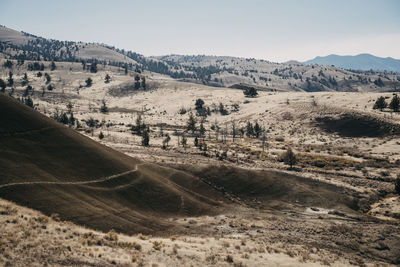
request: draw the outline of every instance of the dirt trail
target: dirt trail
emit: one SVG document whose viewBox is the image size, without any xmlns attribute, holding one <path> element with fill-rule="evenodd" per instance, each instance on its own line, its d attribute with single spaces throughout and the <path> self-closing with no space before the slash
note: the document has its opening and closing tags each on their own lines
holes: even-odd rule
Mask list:
<svg viewBox="0 0 400 267">
<path fill-rule="evenodd" d="M 62 185 L 84 185 L 88 184 L 104 182 L 113 179 L 132 173 L 137 171 L 138 170 L 138 166 L 146 164 L 144 163 L 140 163 L 142 164 L 137 164 L 134 169 L 128 171 L 113 175 L 104 177 L 98 179 L 92 180 L 90 180 L 71 182 L 41 181 L 29 182 L 25 182 L 11 183 L 0 185 L 0 189 L 3 188 L 12 186 L 23 185 L 35 185 L 39 184 Z"/>
</svg>

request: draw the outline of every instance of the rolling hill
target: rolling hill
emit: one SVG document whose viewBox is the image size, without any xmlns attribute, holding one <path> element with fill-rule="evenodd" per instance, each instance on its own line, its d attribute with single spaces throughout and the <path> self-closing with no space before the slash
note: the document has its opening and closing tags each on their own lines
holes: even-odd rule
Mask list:
<svg viewBox="0 0 400 267">
<path fill-rule="evenodd" d="M 400 72 L 400 60 L 389 57 L 385 58 L 379 57 L 374 56 L 370 54 L 361 54 L 353 56 L 342 56 L 333 54 L 323 57 L 319 56 L 311 60 L 304 62 L 306 64 L 315 64 L 329 66 L 333 65 L 337 67 L 345 69 L 360 70 L 374 70 L 385 71 Z"/>
<path fill-rule="evenodd" d="M 141 162 L 100 144 L 44 116 L 32 109 L 7 96 L 0 94 L 0 148 L 0 197 L 14 201 L 25 206 L 40 210 L 47 214 L 57 213 L 64 219 L 105 231 L 112 229 L 128 233 L 140 232 L 147 233 L 161 232 L 174 227 L 162 220 L 170 215 L 190 216 L 215 213 L 219 205 L 213 200 L 218 198 L 219 192 L 208 191 L 208 186 L 191 176 L 180 171 Z"/>
<path fill-rule="evenodd" d="M 273 91 L 304 91 L 308 92 L 325 91 L 347 91 L 354 92 L 359 91 L 363 92 L 370 91 L 392 91 L 400 86 L 399 77 L 395 74 L 390 74 L 378 71 L 370 72 L 371 67 L 367 67 L 365 71 L 351 71 L 343 69 L 361 69 L 355 65 L 330 66 L 334 63 L 310 62 L 305 63 L 317 63 L 324 66 L 309 65 L 293 61 L 289 61 L 285 63 L 276 63 L 261 59 L 243 58 L 223 56 L 189 55 L 169 55 L 153 57 L 146 57 L 135 52 L 128 51 L 104 44 L 52 40 L 17 31 L 1 26 L 0 31 L 0 56 L 9 59 L 37 61 L 61 61 L 90 63 L 95 62 L 103 64 L 121 67 L 137 72 L 145 71 L 165 75 L 175 79 L 218 87 L 226 87 L 239 88 L 253 86 L 260 90 Z M 368 57 L 362 56 L 365 66 L 379 65 L 379 69 L 391 69 L 395 70 L 398 66 L 398 61 L 391 59 L 380 59 L 369 55 Z M 383 83 L 374 84 L 380 78 Z"/>
<path fill-rule="evenodd" d="M 48 215 L 58 213 L 63 220 L 68 220 L 98 230 L 107 231 L 111 229 L 130 234 L 141 232 L 162 235 L 188 231 L 173 224 L 167 219 L 172 217 L 210 215 L 236 209 L 231 205 L 253 204 L 255 199 L 261 200 L 264 207 L 271 206 L 281 209 L 296 206 L 302 207 L 310 205 L 350 209 L 357 209 L 357 204 L 349 193 L 335 186 L 283 173 L 271 171 L 253 171 L 227 166 L 218 167 L 212 166 L 183 166 L 180 170 L 140 161 L 102 145 L 42 115 L 33 109 L 4 94 L 0 94 L 0 171 L 0 197 L 43 212 Z"/>
</svg>

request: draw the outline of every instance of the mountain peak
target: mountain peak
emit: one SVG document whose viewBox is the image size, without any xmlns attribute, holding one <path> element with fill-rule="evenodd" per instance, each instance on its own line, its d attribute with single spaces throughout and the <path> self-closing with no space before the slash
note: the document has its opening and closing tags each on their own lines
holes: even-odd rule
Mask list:
<svg viewBox="0 0 400 267">
<path fill-rule="evenodd" d="M 400 60 L 389 57 L 384 58 L 375 56 L 371 54 L 366 53 L 362 53 L 357 55 L 351 56 L 353 55 L 340 56 L 342 55 L 331 54 L 327 56 L 318 56 L 313 59 L 304 62 L 305 64 L 332 65 L 342 68 L 346 69 L 363 70 L 376 70 L 387 71 L 400 72 Z"/>
</svg>

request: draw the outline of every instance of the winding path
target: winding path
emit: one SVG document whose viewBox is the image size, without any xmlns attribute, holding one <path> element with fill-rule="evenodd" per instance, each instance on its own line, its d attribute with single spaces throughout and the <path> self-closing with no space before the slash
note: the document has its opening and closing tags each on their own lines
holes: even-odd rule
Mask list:
<svg viewBox="0 0 400 267">
<path fill-rule="evenodd" d="M 143 165 L 146 163 L 142 163 L 140 164 L 136 164 L 135 169 L 130 170 L 128 171 L 113 175 L 104 177 L 97 179 L 93 180 L 77 181 L 73 182 L 43 181 L 22 182 L 4 184 L 0 185 L 0 189 L 7 187 L 15 186 L 20 185 L 42 185 L 40 184 L 47 185 L 84 185 L 88 184 L 97 183 L 108 181 L 131 173 L 135 172 L 138 170 L 138 166 Z"/>
</svg>

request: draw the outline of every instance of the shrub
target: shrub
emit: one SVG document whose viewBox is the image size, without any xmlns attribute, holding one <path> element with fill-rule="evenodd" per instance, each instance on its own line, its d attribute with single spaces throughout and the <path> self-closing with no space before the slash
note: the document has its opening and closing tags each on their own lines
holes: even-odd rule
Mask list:
<svg viewBox="0 0 400 267">
<path fill-rule="evenodd" d="M 102 237 L 105 239 L 111 241 L 118 241 L 118 235 L 114 230 L 110 230 L 110 231 Z"/>
<path fill-rule="evenodd" d="M 294 153 L 291 148 L 288 148 L 286 152 L 282 155 L 282 158 L 285 164 L 290 165 L 290 168 L 292 168 L 295 163 L 296 165 L 297 159 Z"/>
</svg>

